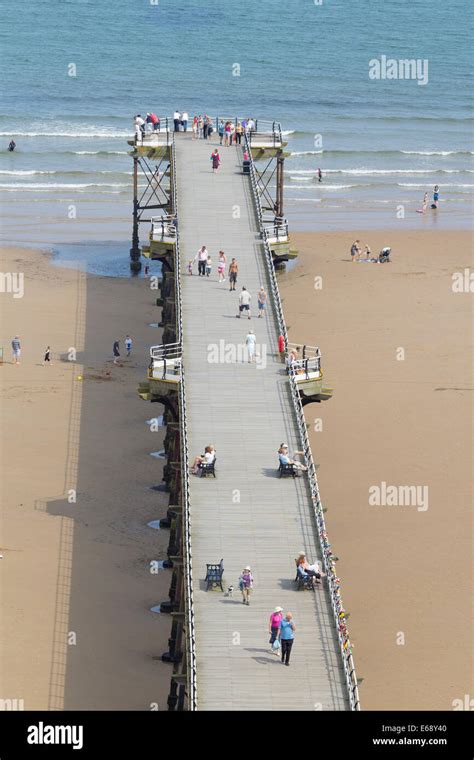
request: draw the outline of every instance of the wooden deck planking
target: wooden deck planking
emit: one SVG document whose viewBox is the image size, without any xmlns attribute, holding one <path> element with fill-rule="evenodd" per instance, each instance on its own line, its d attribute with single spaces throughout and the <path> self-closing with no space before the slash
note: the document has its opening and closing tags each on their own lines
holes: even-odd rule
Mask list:
<svg viewBox="0 0 474 760">
<path fill-rule="evenodd" d="M 210 157 L 214 144 L 177 135 L 176 158 L 183 301 L 184 353 L 190 458 L 211 442 L 217 449 L 216 479 L 191 477 L 190 494 L 196 640 L 198 710 L 228 709 L 309 710 L 343 710 L 349 708 L 330 604 L 325 587 L 314 593 L 294 590 L 295 558 L 299 550 L 305 550 L 310 558 L 321 558 L 306 478 L 277 479 L 277 447 L 285 440 L 292 450 L 299 447 L 293 407 L 284 368 L 277 355 L 277 331 L 270 302 L 266 319 L 256 319 L 256 296 L 261 283 L 270 293 L 263 253 L 257 229 L 248 176 L 242 176 L 237 149 L 220 147 L 222 164 L 217 175 L 212 175 Z M 208 345 L 224 340 L 228 344 L 243 343 L 249 327 L 256 333 L 257 343 L 265 346 L 267 363 L 265 370 L 243 362 L 211 364 L 208 360 Z M 289 669 L 268 651 L 268 616 L 277 604 L 293 612 L 297 631 Z M 225 586 L 235 585 L 232 599 L 216 591 L 205 592 L 206 563 L 218 561 L 224 557 Z M 240 261 L 237 293 L 230 293 L 228 280 L 220 286 L 217 281 L 217 254 L 220 247 L 225 251 L 228 264 L 233 255 Z M 211 278 L 190 277 L 184 272 L 187 263 L 205 243 L 214 262 Z M 243 605 L 237 583 L 238 574 L 248 562 L 256 581 L 249 608 Z M 236 319 L 238 294 L 244 284 L 252 295 L 252 320 Z M 241 218 L 234 218 L 238 206 Z M 235 502 L 237 490 L 241 501 Z"/>
</svg>

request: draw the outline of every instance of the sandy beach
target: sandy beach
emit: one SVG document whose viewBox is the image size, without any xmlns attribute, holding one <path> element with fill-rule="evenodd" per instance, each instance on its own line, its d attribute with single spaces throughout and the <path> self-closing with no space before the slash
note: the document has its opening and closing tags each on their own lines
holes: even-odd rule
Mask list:
<svg viewBox="0 0 474 760">
<path fill-rule="evenodd" d="M 452 274 L 472 267 L 472 237 L 466 232 L 366 232 L 292 235 L 292 242 L 300 253 L 296 266 L 279 279 L 291 341 L 321 346 L 326 384 L 335 391 L 332 400 L 305 407 L 319 479 L 330 539 L 340 560 L 338 564 L 358 675 L 363 680 L 360 692 L 363 709 L 394 710 L 452 710 L 454 700 L 472 692 L 472 457 L 473 439 L 472 292 L 453 293 Z M 426 486 L 426 500 L 415 505 L 369 505 L 369 488 L 383 484 L 399 486 Z M 392 264 L 351 263 L 349 249 L 356 237 L 377 253 L 384 245 L 392 246 Z"/>
<path fill-rule="evenodd" d="M 148 348 L 161 334 L 147 323 L 157 322 L 156 295 L 145 280 L 92 277 L 77 271 L 52 266 L 46 254 L 33 250 L 3 249 L 1 264 L 2 272 L 24 272 L 24 298 L 16 299 L 9 293 L 1 293 L 3 364 L 0 368 L 2 436 L 1 457 L 2 520 L 1 525 L 1 628 L 0 699 L 22 700 L 23 709 L 116 709 L 149 710 L 152 703 L 165 710 L 171 668 L 159 660 L 166 649 L 171 619 L 150 612 L 150 607 L 166 599 L 170 580 L 169 570 L 150 574 L 150 560 L 165 558 L 169 532 L 149 529 L 146 522 L 165 516 L 167 495 L 151 489 L 161 483 L 161 463 L 149 453 L 162 449 L 163 432 L 151 433 L 146 422 L 152 415 L 151 407 L 140 400 L 136 390 L 146 371 Z M 134 339 L 132 356 L 117 367 L 111 362 L 112 341 L 129 333 Z M 11 365 L 10 341 L 15 334 L 22 340 L 21 365 Z M 42 366 L 44 348 L 49 344 L 52 350 L 52 366 Z M 77 349 L 77 362 L 67 361 L 70 347 Z"/>
</svg>

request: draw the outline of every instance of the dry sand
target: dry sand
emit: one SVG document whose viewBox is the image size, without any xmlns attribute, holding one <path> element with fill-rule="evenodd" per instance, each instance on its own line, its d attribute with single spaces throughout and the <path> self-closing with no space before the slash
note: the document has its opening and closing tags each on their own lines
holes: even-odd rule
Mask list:
<svg viewBox="0 0 474 760">
<path fill-rule="evenodd" d="M 320 485 L 330 538 L 340 561 L 338 565 L 359 678 L 364 678 L 360 691 L 363 709 L 452 710 L 452 701 L 473 693 L 472 666 L 472 533 L 473 293 L 452 293 L 452 274 L 473 267 L 471 238 L 467 232 L 383 232 L 362 233 L 295 234 L 291 240 L 301 253 L 296 267 L 279 278 L 291 341 L 321 346 L 326 384 L 335 390 L 331 401 L 305 406 Z M 389 485 L 428 485 L 428 509 L 420 512 L 416 506 L 369 506 L 369 487 L 385 481 Z M 355 237 L 369 243 L 374 253 L 386 245 L 392 245 L 392 264 L 351 264 L 349 250 Z M 314 432 L 314 420 L 322 418 L 323 431 Z M 322 276 L 322 289 L 314 289 L 316 276 Z M 399 347 L 405 350 L 405 360 L 396 360 Z"/>
<path fill-rule="evenodd" d="M 21 300 L 1 292 L 1 341 L 6 353 L 0 370 L 2 441 L 0 462 L 2 513 L 0 548 L 1 620 L 0 699 L 24 700 L 24 709 L 118 709 L 149 710 L 152 702 L 165 710 L 171 667 L 158 659 L 166 650 L 171 618 L 150 613 L 149 608 L 167 598 L 171 571 L 150 574 L 149 561 L 165 558 L 169 532 L 152 531 L 145 523 L 165 515 L 166 495 L 150 489 L 161 483 L 161 463 L 148 455 L 162 448 L 163 432 L 151 433 L 145 421 L 161 411 L 140 400 L 135 389 L 146 374 L 148 345 L 161 337 L 148 323 L 157 321 L 156 292 L 149 289 L 146 280 L 90 277 L 76 271 L 52 266 L 45 253 L 10 248 L 2 251 L 1 272 L 25 272 L 25 295 Z M 114 337 L 123 338 L 127 332 L 134 337 L 133 356 L 118 367 L 110 359 Z M 22 340 L 21 365 L 11 365 L 10 341 L 16 333 Z M 45 345 L 52 345 L 53 365 L 41 366 Z M 66 353 L 71 346 L 78 350 L 77 363 L 68 362 Z M 69 489 L 77 490 L 77 503 L 68 503 Z"/>
</svg>

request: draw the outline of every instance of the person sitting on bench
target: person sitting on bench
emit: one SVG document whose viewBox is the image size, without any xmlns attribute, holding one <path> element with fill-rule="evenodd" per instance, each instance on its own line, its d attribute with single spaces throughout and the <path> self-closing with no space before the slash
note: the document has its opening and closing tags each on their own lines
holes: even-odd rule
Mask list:
<svg viewBox="0 0 474 760">
<path fill-rule="evenodd" d="M 196 456 L 193 463 L 191 470 L 193 474 L 198 474 L 201 464 L 211 464 L 215 459 L 215 451 L 214 446 L 210 445 L 205 447 L 205 451 L 203 455 Z"/>
<path fill-rule="evenodd" d="M 288 444 L 282 443 L 278 451 L 279 459 L 280 464 L 289 465 L 293 465 L 297 470 L 302 471 L 307 471 L 307 467 L 304 465 L 289 458 L 288 453 Z M 299 456 L 304 455 L 304 452 L 299 451 L 295 451 L 293 456 Z"/>
<path fill-rule="evenodd" d="M 323 573 L 321 568 L 318 562 L 311 564 L 308 561 L 304 552 L 300 552 L 296 561 L 298 573 L 304 578 L 305 576 L 313 578 L 313 583 L 318 584 L 321 582 L 321 577 L 325 577 L 325 573 Z"/>
</svg>

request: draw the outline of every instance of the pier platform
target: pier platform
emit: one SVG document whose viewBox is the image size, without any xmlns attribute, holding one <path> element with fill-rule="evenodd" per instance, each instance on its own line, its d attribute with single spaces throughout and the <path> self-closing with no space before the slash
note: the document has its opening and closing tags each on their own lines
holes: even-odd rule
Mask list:
<svg viewBox="0 0 474 760">
<path fill-rule="evenodd" d="M 190 460 L 210 443 L 216 447 L 216 479 L 190 476 L 190 504 L 197 695 L 197 710 L 349 710 L 350 704 L 326 581 L 315 592 L 295 589 L 295 557 L 303 550 L 311 561 L 321 558 L 307 477 L 279 479 L 277 450 L 282 441 L 288 443 L 291 451 L 301 448 L 288 378 L 278 352 L 278 330 L 249 177 L 242 174 L 242 148 L 220 147 L 222 162 L 217 174 L 212 174 L 210 156 L 217 141 L 192 140 L 190 134 L 175 135 L 176 180 L 178 193 L 184 361 L 186 376 L 187 428 Z M 296 633 L 289 669 L 269 650 L 268 617 L 277 605 L 293 613 Z M 229 292 L 229 281 L 217 283 L 218 250 L 224 249 L 228 264 L 234 256 L 240 265 L 236 292 Z M 224 558 L 224 588 L 234 586 L 233 596 L 205 589 L 206 563 L 217 563 Z M 210 277 L 189 276 L 185 267 L 203 244 L 212 256 L 213 269 Z M 239 573 L 249 564 L 256 580 L 249 607 L 243 605 L 238 586 Z M 252 296 L 252 319 L 238 318 L 238 296 L 243 284 Z M 242 348 L 250 328 L 256 335 L 258 363 L 248 364 Z M 257 319 L 257 292 L 262 284 L 269 295 L 266 318 Z"/>
</svg>

